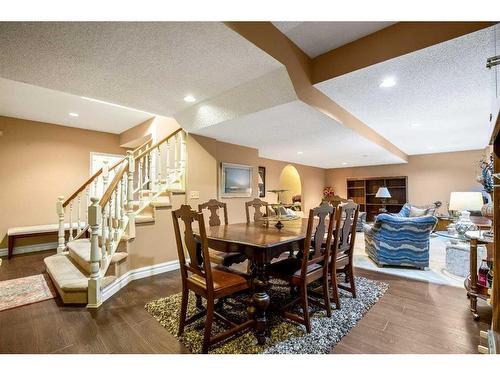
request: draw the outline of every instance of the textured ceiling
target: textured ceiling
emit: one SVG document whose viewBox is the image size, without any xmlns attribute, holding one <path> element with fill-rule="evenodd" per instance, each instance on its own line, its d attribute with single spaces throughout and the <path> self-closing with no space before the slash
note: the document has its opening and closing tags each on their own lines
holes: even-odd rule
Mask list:
<svg viewBox="0 0 500 375">
<path fill-rule="evenodd" d="M 257 148 L 261 157 L 320 167 L 329 168 L 369 165 L 402 163 L 403 161 L 379 146 L 369 141 L 350 130 L 313 108 L 297 100 L 244 116 L 194 131 L 194 133 L 218 139 L 227 142 Z M 298 155 L 301 150 L 304 154 Z"/>
<path fill-rule="evenodd" d="M 84 99 L 78 96 L 0 78 L 0 116 L 6 116 L 79 128 L 115 133 L 120 133 L 154 116 L 153 114 Z M 68 113 L 77 113 L 79 117 L 72 117 Z"/>
<path fill-rule="evenodd" d="M 189 106 L 183 99 L 189 93 L 201 101 L 282 67 L 277 61 L 221 23 L 215 22 L 145 22 L 141 23 L 113 22 L 86 23 L 82 22 L 14 23 L 4 22 L 0 24 L 0 77 L 87 97 L 91 97 L 167 116 L 182 110 Z"/>
<path fill-rule="evenodd" d="M 274 25 L 308 55 L 312 58 L 344 45 L 389 26 L 396 22 L 273 22 Z"/>
<path fill-rule="evenodd" d="M 494 113 L 495 85 L 495 71 L 485 68 L 486 58 L 495 55 L 494 27 L 486 29 L 409 54 L 360 70 L 317 84 L 318 88 L 335 101 L 409 155 L 475 149 L 479 149 L 487 146 L 493 124 L 489 120 L 490 113 Z M 385 77 L 394 77 L 397 83 L 393 88 L 380 88 L 379 84 Z M 496 35 L 500 35 L 499 28 Z"/>
</svg>

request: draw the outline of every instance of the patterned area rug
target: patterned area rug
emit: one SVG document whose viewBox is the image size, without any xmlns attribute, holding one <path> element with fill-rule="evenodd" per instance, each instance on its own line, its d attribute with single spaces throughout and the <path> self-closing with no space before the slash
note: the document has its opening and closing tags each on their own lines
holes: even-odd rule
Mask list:
<svg viewBox="0 0 500 375">
<path fill-rule="evenodd" d="M 267 316 L 270 329 L 270 334 L 266 344 L 261 346 L 256 344 L 256 339 L 251 331 L 246 331 L 238 336 L 220 343 L 211 348 L 210 353 L 215 354 L 252 354 L 256 353 L 279 354 L 326 354 L 346 335 L 387 290 L 388 284 L 374 281 L 361 277 L 356 277 L 357 298 L 352 298 L 350 294 L 341 290 L 341 309 L 334 309 L 330 318 L 326 317 L 326 312 L 310 304 L 312 332 L 308 335 L 303 326 L 282 318 L 279 314 L 271 312 Z M 145 309 L 164 327 L 177 338 L 181 293 L 147 303 Z M 183 335 L 178 339 L 193 353 L 200 353 L 204 327 L 204 319 L 202 318 L 186 327 Z M 242 295 L 228 301 L 224 306 L 224 315 L 235 321 L 244 321 L 246 317 L 246 306 L 243 302 L 248 296 Z M 290 298 L 289 288 L 287 284 L 277 281 L 273 281 L 270 293 L 274 305 L 284 305 Z M 194 294 L 189 296 L 188 317 L 197 311 Z M 212 334 L 216 334 L 228 328 L 215 319 L 212 330 Z M 296 311 L 301 312 L 299 306 Z"/>
<path fill-rule="evenodd" d="M 11 280 L 0 281 L 0 311 L 38 302 L 50 299 L 55 298 L 56 294 L 50 281 L 46 280 L 46 276 L 39 274 L 35 275 Z"/>
</svg>

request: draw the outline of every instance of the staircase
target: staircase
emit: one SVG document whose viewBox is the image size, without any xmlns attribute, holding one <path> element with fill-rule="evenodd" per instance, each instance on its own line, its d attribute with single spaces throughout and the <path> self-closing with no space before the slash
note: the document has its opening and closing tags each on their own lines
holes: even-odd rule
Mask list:
<svg viewBox="0 0 500 375">
<path fill-rule="evenodd" d="M 185 132 L 179 129 L 153 145 L 150 140 L 133 151 L 127 151 L 127 156 L 109 168 L 106 163 L 65 201 L 63 196 L 58 198 L 57 209 L 59 220 L 59 230 L 57 254 L 44 259 L 46 268 L 64 304 L 86 304 L 88 308 L 98 308 L 103 302 L 102 293 L 116 281 L 117 269 L 128 257 L 127 249 L 129 242 L 134 240 L 136 233 L 136 225 L 155 223 L 155 214 L 157 209 L 170 206 L 171 193 L 185 191 L 186 152 Z M 71 229 L 65 233 L 65 225 Z"/>
</svg>

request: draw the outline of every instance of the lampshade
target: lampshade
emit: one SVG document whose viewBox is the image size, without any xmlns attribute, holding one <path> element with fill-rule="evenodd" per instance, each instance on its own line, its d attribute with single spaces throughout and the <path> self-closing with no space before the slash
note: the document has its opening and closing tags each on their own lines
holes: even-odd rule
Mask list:
<svg viewBox="0 0 500 375">
<path fill-rule="evenodd" d="M 391 198 L 391 195 L 389 191 L 386 187 L 380 187 L 377 192 L 375 196 L 377 198 Z"/>
<path fill-rule="evenodd" d="M 484 204 L 481 192 L 451 192 L 450 196 L 449 209 L 451 211 L 480 211 Z"/>
</svg>

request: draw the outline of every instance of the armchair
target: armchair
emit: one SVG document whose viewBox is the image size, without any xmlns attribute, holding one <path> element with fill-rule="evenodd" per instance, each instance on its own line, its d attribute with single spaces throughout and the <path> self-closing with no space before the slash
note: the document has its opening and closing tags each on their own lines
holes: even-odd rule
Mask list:
<svg viewBox="0 0 500 375">
<path fill-rule="evenodd" d="M 429 266 L 429 241 L 430 235 L 437 222 L 437 218 L 431 215 L 415 217 L 408 217 L 402 212 L 394 215 L 386 214 L 378 215 L 374 224 L 364 226 L 365 240 L 365 250 L 370 258 L 380 267 L 385 265 L 400 266 L 409 266 L 423 269 Z"/>
</svg>

